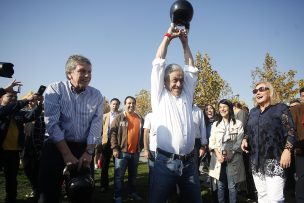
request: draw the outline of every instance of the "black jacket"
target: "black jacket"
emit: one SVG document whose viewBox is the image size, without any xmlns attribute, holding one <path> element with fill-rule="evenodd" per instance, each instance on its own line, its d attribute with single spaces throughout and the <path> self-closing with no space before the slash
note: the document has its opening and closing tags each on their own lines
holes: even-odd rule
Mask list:
<svg viewBox="0 0 304 203">
<path fill-rule="evenodd" d="M 2 150 L 2 146 L 3 142 L 6 138 L 9 125 L 11 118 L 15 119 L 17 127 L 19 132 L 18 141 L 19 144 L 22 148 L 24 145 L 24 141 L 25 137 L 24 130 L 24 123 L 29 122 L 35 120 L 36 117 L 39 116 L 42 111 L 42 106 L 40 105 L 32 110 L 31 111 L 27 110 L 22 110 L 29 102 L 26 100 L 20 100 L 15 103 L 4 106 L 0 106 L 0 151 Z"/>
</svg>

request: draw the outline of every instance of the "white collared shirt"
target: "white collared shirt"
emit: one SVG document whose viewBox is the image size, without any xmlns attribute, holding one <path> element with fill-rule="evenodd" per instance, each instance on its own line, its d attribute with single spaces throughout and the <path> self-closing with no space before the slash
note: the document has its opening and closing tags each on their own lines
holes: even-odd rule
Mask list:
<svg viewBox="0 0 304 203">
<path fill-rule="evenodd" d="M 156 151 L 157 146 L 156 143 L 157 142 L 156 139 L 155 122 L 154 120 L 153 113 L 148 113 L 145 118 L 144 123 L 144 124 L 143 128 L 148 129 L 149 129 L 149 150 L 154 151 Z"/>
<path fill-rule="evenodd" d="M 173 96 L 170 91 L 167 90 L 164 85 L 165 63 L 165 59 L 156 58 L 153 62 L 153 66 L 151 76 L 151 98 L 152 110 L 155 115 L 155 122 L 157 134 L 157 147 L 169 152 L 182 155 L 190 153 L 194 148 L 195 136 L 193 132 L 192 104 L 195 87 L 197 79 L 197 75 L 198 69 L 191 66 L 185 66 L 184 71 L 184 86 L 181 95 L 178 97 Z"/>
<path fill-rule="evenodd" d="M 206 135 L 206 129 L 204 115 L 203 111 L 196 105 L 193 105 L 192 113 L 193 117 L 194 127 L 195 138 L 201 139 L 201 145 L 207 145 L 208 143 Z"/>
</svg>

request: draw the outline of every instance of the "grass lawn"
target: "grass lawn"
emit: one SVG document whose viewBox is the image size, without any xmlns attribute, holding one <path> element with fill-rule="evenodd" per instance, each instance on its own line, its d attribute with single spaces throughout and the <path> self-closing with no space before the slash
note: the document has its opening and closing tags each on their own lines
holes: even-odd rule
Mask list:
<svg viewBox="0 0 304 203">
<path fill-rule="evenodd" d="M 109 190 L 104 193 L 100 193 L 100 169 L 95 170 L 95 185 L 96 185 L 93 198 L 95 202 L 102 202 L 106 203 L 109 202 L 113 202 L 113 195 L 114 185 L 113 181 L 114 173 L 113 163 L 111 163 L 109 171 L 109 181 L 110 183 Z M 140 162 L 138 169 L 137 184 L 137 190 L 140 195 L 144 198 L 143 202 L 147 202 L 148 190 L 148 168 L 147 163 Z M 33 201 L 25 196 L 31 192 L 31 188 L 29 182 L 26 177 L 21 166 L 18 175 L 18 202 L 28 203 Z M 0 171 L 0 203 L 4 202 L 5 198 L 5 186 L 4 175 L 3 171 Z M 207 187 L 204 191 L 203 189 L 202 192 L 204 199 L 209 200 L 209 193 Z M 125 203 L 133 201 L 128 199 L 126 192 L 123 198 Z M 169 202 L 176 202 L 174 195 Z M 127 173 L 126 171 L 125 181 L 127 181 Z M 63 202 L 68 202 L 65 198 Z"/>
<path fill-rule="evenodd" d="M 111 163 L 109 171 L 109 176 L 110 186 L 108 191 L 104 193 L 100 193 L 100 169 L 95 171 L 95 185 L 96 185 L 93 197 L 94 202 L 99 202 L 108 203 L 113 202 L 113 192 L 114 188 L 113 181 L 114 173 L 113 164 Z M 144 198 L 143 202 L 147 202 L 148 190 L 148 168 L 147 163 L 140 162 L 138 169 L 137 186 L 138 193 Z M 29 203 L 33 201 L 25 196 L 31 192 L 30 185 L 24 173 L 22 168 L 20 168 L 18 176 L 18 202 Z M 4 202 L 5 196 L 5 184 L 3 171 L 0 171 L 0 203 Z M 202 198 L 204 203 L 212 202 L 210 193 L 211 195 L 210 189 L 203 185 L 201 189 Z M 124 202 L 128 203 L 129 202 L 134 202 L 127 198 L 127 193 L 123 196 Z M 172 196 L 168 202 L 171 203 L 177 202 L 175 196 Z M 286 202 L 295 202 L 293 197 L 286 197 Z M 240 197 L 239 197 L 237 202 L 243 203 L 248 202 Z M 66 199 L 62 202 L 66 203 L 68 202 Z M 125 177 L 127 178 L 127 171 Z"/>
</svg>

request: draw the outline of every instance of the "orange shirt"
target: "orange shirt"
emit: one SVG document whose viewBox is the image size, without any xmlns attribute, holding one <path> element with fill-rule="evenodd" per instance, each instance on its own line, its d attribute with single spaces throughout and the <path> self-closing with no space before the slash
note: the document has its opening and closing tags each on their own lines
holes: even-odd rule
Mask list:
<svg viewBox="0 0 304 203">
<path fill-rule="evenodd" d="M 135 153 L 137 152 L 139 137 L 140 124 L 140 120 L 136 114 L 127 114 L 128 128 L 128 153 Z"/>
</svg>

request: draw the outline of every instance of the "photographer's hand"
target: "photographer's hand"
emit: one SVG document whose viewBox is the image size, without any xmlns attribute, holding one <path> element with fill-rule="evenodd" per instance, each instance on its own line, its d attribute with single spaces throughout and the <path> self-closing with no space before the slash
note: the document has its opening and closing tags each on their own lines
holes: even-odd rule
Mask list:
<svg viewBox="0 0 304 203">
<path fill-rule="evenodd" d="M 16 78 L 12 83 L 4 88 L 5 91 L 8 92 L 12 92 L 15 90 L 13 88 L 16 86 L 22 86 L 21 82 L 17 81 L 16 82 Z"/>
</svg>

